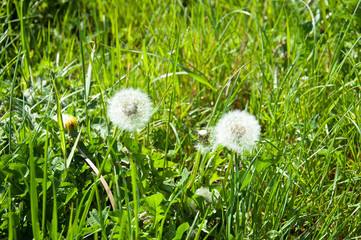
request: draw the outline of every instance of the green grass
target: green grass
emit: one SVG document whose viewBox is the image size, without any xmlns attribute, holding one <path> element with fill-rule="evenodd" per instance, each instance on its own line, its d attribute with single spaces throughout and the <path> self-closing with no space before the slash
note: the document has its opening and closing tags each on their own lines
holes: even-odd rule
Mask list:
<svg viewBox="0 0 361 240">
<path fill-rule="evenodd" d="M 215 1 L 211 0 L 137 1 L 1 1 L 0 9 L 0 239 L 49 239 L 221 239 L 361 239 L 361 165 L 360 161 L 361 125 L 360 105 L 361 1 Z M 234 109 L 246 110 L 257 117 L 262 127 L 262 136 L 255 151 L 237 155 L 226 149 L 220 149 L 203 156 L 195 148 L 198 130 L 213 127 L 223 114 Z M 107 116 L 107 102 L 117 90 L 128 87 L 138 88 L 149 94 L 156 110 L 148 126 L 138 132 L 137 137 L 121 131 L 112 124 Z M 78 141 L 68 135 L 65 128 L 53 119 L 61 119 L 61 113 L 73 114 L 79 121 L 80 137 Z M 111 188 L 117 207 L 113 210 L 100 180 L 101 174 Z M 96 176 L 73 144 L 79 146 L 100 171 Z M 213 194 L 212 202 L 194 193 L 201 187 L 207 187 Z M 235 168 L 227 168 L 234 160 Z"/>
</svg>

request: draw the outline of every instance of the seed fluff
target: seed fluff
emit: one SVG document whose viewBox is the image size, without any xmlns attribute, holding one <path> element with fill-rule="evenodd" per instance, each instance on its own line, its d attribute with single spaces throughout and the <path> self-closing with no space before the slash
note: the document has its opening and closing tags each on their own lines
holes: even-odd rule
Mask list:
<svg viewBox="0 0 361 240">
<path fill-rule="evenodd" d="M 114 95 L 110 100 L 108 106 L 108 115 L 109 119 L 121 129 L 125 130 L 130 132 L 138 130 L 144 127 L 149 121 L 152 114 L 153 109 L 152 107 L 153 105 L 148 95 L 137 89 L 127 88 L 128 89 L 123 89 L 114 94 Z"/>
<path fill-rule="evenodd" d="M 223 146 L 231 150 L 241 153 L 244 151 L 250 151 L 256 146 L 259 139 L 261 127 L 255 117 L 245 111 L 235 110 L 229 112 L 222 117 L 219 121 L 215 128 L 215 148 L 219 145 Z"/>
</svg>

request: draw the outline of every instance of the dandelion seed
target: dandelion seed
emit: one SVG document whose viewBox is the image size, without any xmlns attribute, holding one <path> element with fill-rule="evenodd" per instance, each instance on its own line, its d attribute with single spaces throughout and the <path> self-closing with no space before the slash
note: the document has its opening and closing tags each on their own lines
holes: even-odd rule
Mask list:
<svg viewBox="0 0 361 240">
<path fill-rule="evenodd" d="M 212 148 L 212 143 L 211 145 L 212 139 L 211 135 L 210 137 L 210 132 L 204 129 L 198 131 L 198 142 L 194 145 L 195 149 L 203 154 L 205 154 L 211 152 Z"/>
<path fill-rule="evenodd" d="M 149 97 L 144 93 L 137 89 L 130 88 L 126 89 L 123 89 L 119 91 L 110 99 L 108 107 L 108 116 L 113 123 L 117 125 L 120 129 L 132 132 L 142 128 L 149 122 L 153 110 L 152 105 L 153 105 Z"/>
<path fill-rule="evenodd" d="M 215 146 L 221 145 L 237 152 L 240 153 L 244 151 L 252 150 L 256 145 L 259 139 L 260 133 L 261 128 L 258 122 L 254 116 L 244 111 L 235 110 L 228 113 L 223 116 L 219 121 L 215 128 Z"/>
</svg>

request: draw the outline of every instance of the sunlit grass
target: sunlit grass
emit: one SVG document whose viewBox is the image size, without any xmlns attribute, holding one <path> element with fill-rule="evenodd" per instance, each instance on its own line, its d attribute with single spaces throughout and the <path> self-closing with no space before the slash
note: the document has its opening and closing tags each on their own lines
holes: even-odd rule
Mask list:
<svg viewBox="0 0 361 240">
<path fill-rule="evenodd" d="M 360 2 L 314 1 L 139 1 L 99 1 L 3 1 L 0 5 L 0 182 L 1 238 L 16 239 L 71 239 L 76 238 L 117 239 L 356 239 L 361 237 L 360 131 L 360 27 Z M 234 109 L 245 110 L 256 117 L 261 126 L 261 137 L 256 149 L 237 154 L 225 148 L 220 147 L 202 152 L 195 147 L 200 140 L 199 130 L 206 130 L 211 134 L 215 126 L 224 114 Z M 148 125 L 136 132 L 128 133 L 114 125 L 107 115 L 109 100 L 119 89 L 138 88 L 149 96 L 154 104 L 154 113 Z M 78 121 L 78 135 L 72 137 L 62 123 L 61 114 L 72 114 Z M 113 206 L 102 182 L 108 184 L 114 198 Z M 99 172 L 95 175 L 87 163 L 89 159 Z"/>
</svg>

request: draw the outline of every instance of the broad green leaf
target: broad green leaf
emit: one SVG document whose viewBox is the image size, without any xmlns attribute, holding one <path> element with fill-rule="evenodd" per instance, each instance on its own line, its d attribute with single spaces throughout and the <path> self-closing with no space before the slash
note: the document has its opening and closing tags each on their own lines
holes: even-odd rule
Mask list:
<svg viewBox="0 0 361 240">
<path fill-rule="evenodd" d="M 154 161 L 154 168 L 164 168 L 165 164 L 165 160 L 163 159 L 159 160 Z M 177 166 L 177 164 L 173 162 L 169 161 L 167 161 L 167 167 L 171 167 L 169 168 L 176 166 Z"/>
<path fill-rule="evenodd" d="M 155 211 L 162 201 L 164 197 L 163 194 L 159 193 L 156 194 L 145 198 L 145 200 L 150 207 L 151 209 Z"/>
<path fill-rule="evenodd" d="M 280 158 L 281 157 L 272 155 L 268 157 L 265 159 L 261 159 L 263 160 L 258 159 L 254 162 L 254 166 L 255 166 L 257 172 L 259 173 L 261 172 L 268 167 L 277 163 L 280 159 Z"/>
<path fill-rule="evenodd" d="M 182 224 L 177 228 L 176 234 L 174 238 L 171 240 L 181 240 L 184 233 L 185 232 L 186 232 L 189 227 L 189 223 L 187 222 L 186 222 Z"/>
<path fill-rule="evenodd" d="M 257 172 L 261 172 L 266 168 L 272 165 L 273 163 L 271 161 L 267 161 L 257 160 L 254 164 L 257 171 Z"/>
<path fill-rule="evenodd" d="M 135 140 L 129 137 L 126 137 L 123 139 L 125 147 L 131 152 L 134 153 L 140 153 L 141 151 L 141 144 L 140 144 Z"/>
<path fill-rule="evenodd" d="M 242 183 L 241 190 L 247 187 L 250 182 L 253 173 L 249 171 L 245 177 Z M 241 179 L 242 179 L 244 174 L 246 174 L 246 171 L 243 171 L 243 175 L 241 172 Z"/>
</svg>

